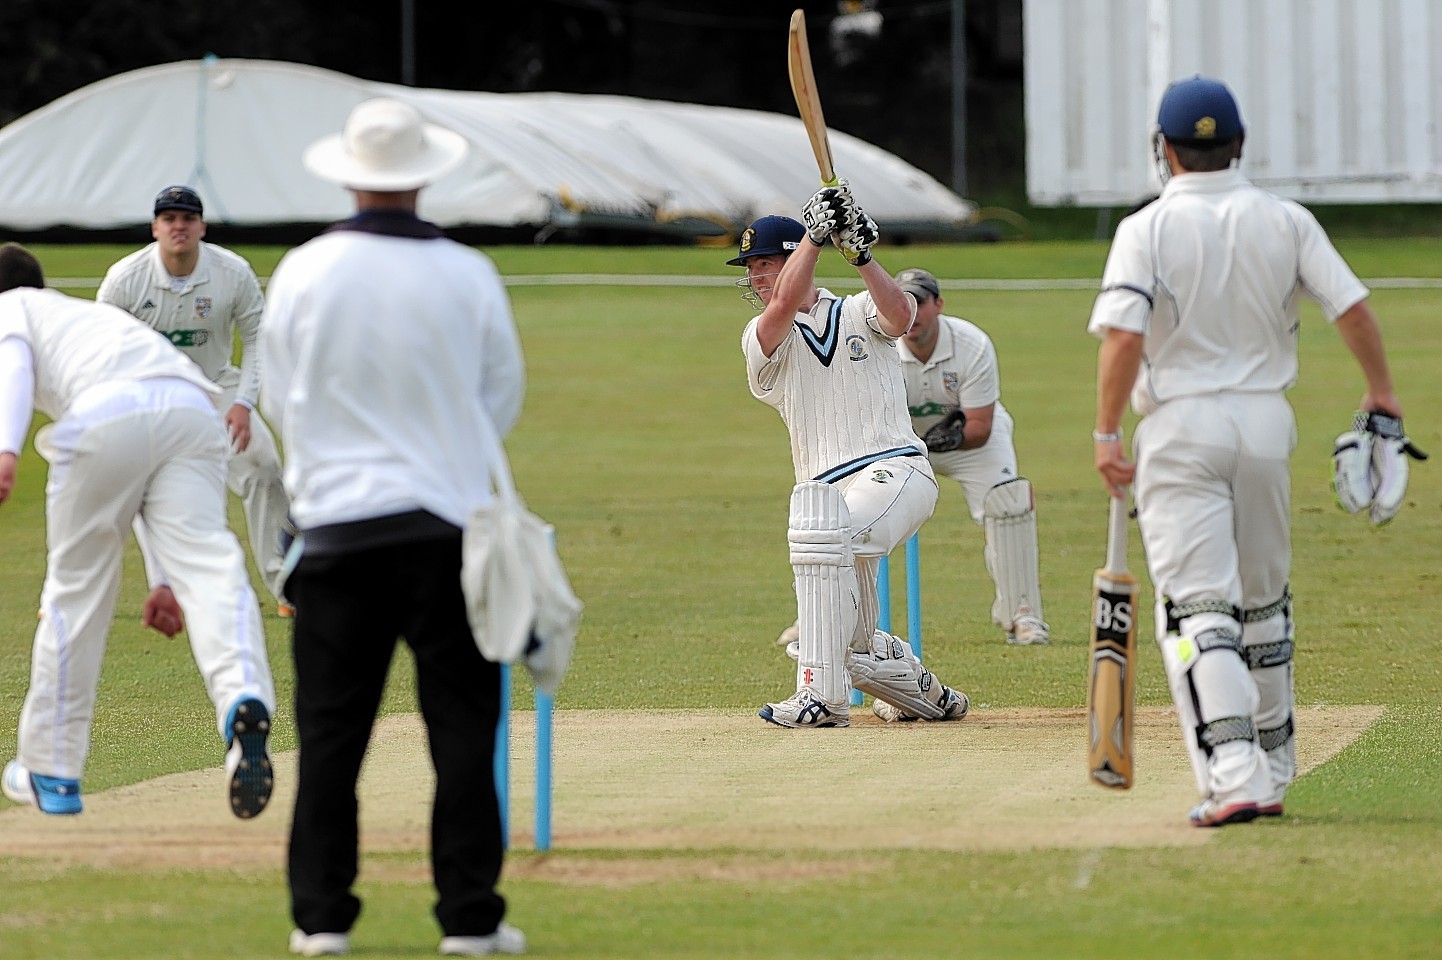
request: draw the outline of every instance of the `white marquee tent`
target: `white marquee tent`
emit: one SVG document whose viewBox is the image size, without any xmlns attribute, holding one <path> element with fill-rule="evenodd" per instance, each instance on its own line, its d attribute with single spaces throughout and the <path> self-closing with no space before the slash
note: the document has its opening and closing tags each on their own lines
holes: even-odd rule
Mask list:
<svg viewBox="0 0 1442 960">
<path fill-rule="evenodd" d="M 422 215 L 444 226 L 534 226 L 539 231 L 589 224 L 622 227 L 732 232 L 756 217 L 776 212 L 795 216 L 818 182 L 804 126 L 791 115 L 612 96 L 541 93 L 502 94 L 420 89 L 369 81 L 294 63 L 214 57 L 135 70 L 82 88 L 0 129 L 0 227 L 29 232 L 53 228 L 110 229 L 149 222 L 151 197 L 168 183 L 192 183 L 203 196 L 208 222 L 244 226 L 331 222 L 350 214 L 349 196 L 305 172 L 299 159 L 306 144 L 339 129 L 352 106 L 379 95 L 413 103 L 426 118 L 463 133 L 473 148 L 464 166 L 422 194 Z M 831 131 L 836 165 L 883 228 L 943 232 L 973 221 L 976 207 L 905 161 L 857 138 Z"/>
</svg>

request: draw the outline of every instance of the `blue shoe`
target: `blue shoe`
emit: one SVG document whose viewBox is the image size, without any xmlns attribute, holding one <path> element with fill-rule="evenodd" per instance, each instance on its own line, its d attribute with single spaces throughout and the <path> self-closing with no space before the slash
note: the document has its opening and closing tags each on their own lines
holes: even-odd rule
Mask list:
<svg viewBox="0 0 1442 960">
<path fill-rule="evenodd" d="M 256 698 L 246 698 L 232 707 L 226 726 L 229 733 L 226 768 L 232 812 L 240 819 L 249 819 L 261 813 L 269 802 L 273 788 L 273 769 L 268 747 L 270 716 L 266 706 Z"/>
<path fill-rule="evenodd" d="M 81 813 L 83 808 L 78 780 L 58 778 L 34 774 L 16 760 L 6 764 L 0 784 L 6 797 L 16 802 L 35 806 L 44 813 L 54 815 L 73 815 Z"/>
</svg>

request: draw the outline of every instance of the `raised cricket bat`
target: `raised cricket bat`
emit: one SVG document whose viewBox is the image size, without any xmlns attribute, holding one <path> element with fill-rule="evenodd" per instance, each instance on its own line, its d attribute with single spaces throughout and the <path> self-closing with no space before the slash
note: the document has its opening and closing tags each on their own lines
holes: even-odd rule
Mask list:
<svg viewBox="0 0 1442 960">
<path fill-rule="evenodd" d="M 1089 773 L 1092 780 L 1103 787 L 1129 789 L 1133 781 L 1134 680 L 1136 669 L 1136 613 L 1139 585 L 1127 568 L 1128 512 L 1126 499 L 1110 498 L 1106 567 L 1095 571 L 1087 707 Z"/>
<path fill-rule="evenodd" d="M 790 24 L 788 55 L 788 66 L 791 85 L 800 116 L 806 128 L 819 170 L 823 186 L 835 186 L 838 181 L 835 173 L 826 125 L 813 71 L 806 31 L 804 11 L 797 8 L 793 13 Z"/>
</svg>

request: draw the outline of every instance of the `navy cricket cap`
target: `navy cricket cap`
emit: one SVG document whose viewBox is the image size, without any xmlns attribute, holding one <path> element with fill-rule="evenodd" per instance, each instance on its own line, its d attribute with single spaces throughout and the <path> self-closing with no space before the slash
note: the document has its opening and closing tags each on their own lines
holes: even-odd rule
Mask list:
<svg viewBox="0 0 1442 960">
<path fill-rule="evenodd" d="M 726 263 L 732 266 L 743 266 L 746 258 L 780 253 L 788 255 L 795 251 L 806 234 L 805 228 L 800 222 L 786 216 L 772 215 L 758 219 L 745 229 L 739 238 L 738 255 Z"/>
<path fill-rule="evenodd" d="M 895 280 L 902 290 L 911 293 L 921 299 L 940 296 L 940 288 L 939 283 L 933 274 L 925 270 L 917 268 L 909 268 L 901 271 L 895 276 Z"/>
<path fill-rule="evenodd" d="M 1229 142 L 1242 135 L 1244 130 L 1236 100 L 1229 89 L 1219 80 L 1198 76 L 1176 81 L 1169 85 L 1162 97 L 1158 115 L 1158 125 L 1163 136 L 1170 141 L 1199 145 Z"/>
<path fill-rule="evenodd" d="M 197 193 L 191 187 L 183 185 L 176 185 L 165 188 L 156 196 L 154 206 L 154 214 L 157 215 L 165 210 L 180 210 L 192 212 L 203 215 L 203 205 Z"/>
</svg>

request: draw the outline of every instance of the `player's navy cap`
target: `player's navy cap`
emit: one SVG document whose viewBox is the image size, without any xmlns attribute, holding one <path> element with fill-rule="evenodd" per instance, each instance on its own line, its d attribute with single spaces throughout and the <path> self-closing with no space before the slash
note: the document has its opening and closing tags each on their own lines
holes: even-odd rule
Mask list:
<svg viewBox="0 0 1442 960">
<path fill-rule="evenodd" d="M 895 279 L 898 285 L 905 291 L 911 293 L 919 299 L 940 296 L 939 282 L 930 272 L 917 268 L 909 268 L 903 270 L 896 275 Z"/>
<path fill-rule="evenodd" d="M 796 250 L 806 233 L 805 227 L 798 221 L 784 216 L 772 215 L 758 219 L 745 229 L 739 239 L 737 257 L 727 261 L 728 266 L 743 266 L 746 258 L 780 253 L 788 255 Z"/>
<path fill-rule="evenodd" d="M 154 206 L 154 214 L 157 215 L 165 210 L 181 210 L 203 214 L 203 205 L 197 193 L 191 187 L 183 185 L 174 185 L 164 189 L 156 196 Z"/>
<path fill-rule="evenodd" d="M 1164 93 L 1159 107 L 1158 122 L 1161 133 L 1167 140 L 1198 144 L 1230 142 L 1243 134 L 1244 129 L 1236 101 L 1231 92 L 1221 81 L 1198 75 L 1173 82 Z"/>
</svg>

